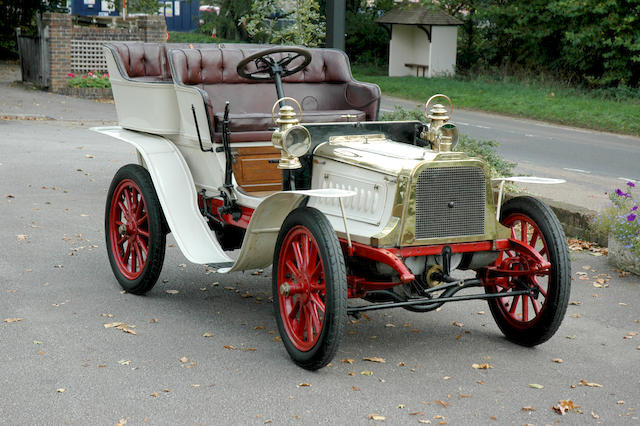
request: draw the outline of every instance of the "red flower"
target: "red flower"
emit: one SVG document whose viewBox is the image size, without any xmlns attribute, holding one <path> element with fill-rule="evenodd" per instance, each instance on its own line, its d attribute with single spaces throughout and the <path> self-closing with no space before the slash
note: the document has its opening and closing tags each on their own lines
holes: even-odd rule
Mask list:
<svg viewBox="0 0 640 426">
<path fill-rule="evenodd" d="M 75 76 L 75 74 L 71 73 L 66 74 L 69 76 L 67 77 L 74 78 Z"/>
</svg>

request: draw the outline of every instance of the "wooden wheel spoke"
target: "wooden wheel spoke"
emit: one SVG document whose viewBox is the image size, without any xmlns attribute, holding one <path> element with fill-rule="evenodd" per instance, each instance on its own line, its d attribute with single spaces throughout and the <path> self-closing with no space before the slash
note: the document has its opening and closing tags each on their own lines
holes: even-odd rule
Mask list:
<svg viewBox="0 0 640 426">
<path fill-rule="evenodd" d="M 530 297 L 526 295 L 522 295 L 522 320 L 526 322 L 527 321 L 529 320 L 529 303 Z"/>
<path fill-rule="evenodd" d="M 528 242 L 527 233 L 527 222 L 523 221 L 521 221 L 521 241 L 526 243 Z"/>
<path fill-rule="evenodd" d="M 539 314 L 541 308 L 541 304 L 535 299 L 531 298 L 531 300 L 534 312 L 536 316 Z"/>
<path fill-rule="evenodd" d="M 136 219 L 136 223 L 139 227 L 142 223 L 148 219 L 148 215 L 146 212 L 141 218 L 137 219 Z M 138 216 L 135 217 L 137 218 Z"/>
<path fill-rule="evenodd" d="M 512 303 L 509 310 L 509 312 L 512 316 L 515 312 L 520 298 L 519 294 L 512 299 Z"/>
<path fill-rule="evenodd" d="M 323 313 L 325 313 L 325 304 L 321 299 L 318 293 L 311 293 L 310 298 L 312 302 L 315 306 L 318 309 Z"/>
<path fill-rule="evenodd" d="M 136 242 L 138 246 L 139 251 L 147 258 L 148 254 L 148 249 L 144 241 L 139 237 L 137 237 L 136 240 Z"/>
<path fill-rule="evenodd" d="M 315 336 L 314 331 L 314 327 L 311 310 L 309 305 L 307 304 L 304 311 L 305 313 L 305 319 L 307 335 L 307 341 L 313 341 Z"/>
<path fill-rule="evenodd" d="M 291 247 L 292 248 L 296 261 L 299 270 L 303 270 L 303 257 L 300 245 L 300 243 L 296 241 L 293 241 Z"/>
<path fill-rule="evenodd" d="M 539 232 L 536 230 L 534 230 L 529 244 L 531 247 L 535 247 L 539 237 Z"/>
<path fill-rule="evenodd" d="M 300 272 L 299 271 L 295 264 L 290 260 L 289 260 L 287 261 L 286 261 L 285 265 L 290 272 L 294 277 L 298 275 L 299 275 Z"/>
</svg>

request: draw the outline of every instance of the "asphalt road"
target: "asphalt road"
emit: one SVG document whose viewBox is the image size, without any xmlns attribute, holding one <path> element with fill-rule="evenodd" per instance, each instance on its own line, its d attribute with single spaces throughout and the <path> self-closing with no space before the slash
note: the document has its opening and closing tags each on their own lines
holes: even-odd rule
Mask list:
<svg viewBox="0 0 640 426">
<path fill-rule="evenodd" d="M 500 144 L 498 151 L 505 159 L 518 163 L 517 172 L 521 174 L 563 178 L 568 182 L 561 186 L 530 185 L 526 190 L 550 198 L 597 210 L 608 203 L 607 193 L 619 187 L 629 180 L 640 181 L 640 138 L 552 124 L 531 120 L 501 116 L 482 112 L 456 109 L 454 100 L 454 113 L 451 120 L 459 126 L 460 132 L 475 138 L 489 140 L 497 140 Z M 396 104 L 412 109 L 416 107 L 417 103 L 389 97 L 385 97 L 380 111 L 392 111 Z"/>
<path fill-rule="evenodd" d="M 103 220 L 105 193 L 117 168 L 136 159 L 131 147 L 86 129 L 104 118 L 98 111 L 105 105 L 33 92 L 33 105 L 25 101 L 22 110 L 39 108 L 46 101 L 59 115 L 57 120 L 0 119 L 0 239 L 3 248 L 0 263 L 0 366 L 0 415 L 3 423 L 15 425 L 114 424 L 126 419 L 127 425 L 254 424 L 375 424 L 370 415 L 384 416 L 386 424 L 441 424 L 638 424 L 640 420 L 640 278 L 631 276 L 621 277 L 606 264 L 606 258 L 572 252 L 574 282 L 567 318 L 554 338 L 537 348 L 523 348 L 504 340 L 484 303 L 479 301 L 447 305 L 437 313 L 417 314 L 399 309 L 372 313 L 357 323 L 349 322 L 334 364 L 312 374 L 293 365 L 277 337 L 270 295 L 270 271 L 224 275 L 206 272 L 202 266 L 189 264 L 170 240 L 159 284 L 145 297 L 122 293 L 111 273 L 104 245 Z M 551 408 L 561 400 L 572 400 L 579 409 L 560 417 Z M 17 95 L 16 88 L 0 86 L 0 103 Z M 136 335 L 104 326 L 121 321 Z M 386 363 L 366 362 L 364 357 L 381 357 Z M 473 364 L 489 364 L 490 369 L 472 369 Z"/>
</svg>

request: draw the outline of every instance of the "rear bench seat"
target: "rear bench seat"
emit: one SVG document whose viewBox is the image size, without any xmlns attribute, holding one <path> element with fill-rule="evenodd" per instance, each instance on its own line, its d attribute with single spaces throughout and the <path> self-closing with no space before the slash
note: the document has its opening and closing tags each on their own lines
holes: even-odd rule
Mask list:
<svg viewBox="0 0 640 426">
<path fill-rule="evenodd" d="M 231 45 L 190 49 L 175 49 L 168 51 L 174 83 L 179 86 L 197 87 L 202 95 L 213 127 L 214 141 L 219 142 L 221 138 L 222 119 L 226 100 L 230 100 L 231 142 L 270 141 L 272 132 L 267 129 L 274 126 L 271 114 L 272 107 L 277 99 L 275 85 L 272 81 L 247 80 L 239 76 L 236 70 L 239 61 L 261 50 L 251 45 Z M 283 93 L 301 102 L 303 110 L 302 122 L 371 121 L 377 119 L 380 99 L 380 90 L 376 85 L 355 81 L 351 74 L 347 56 L 339 50 L 325 49 L 309 49 L 312 54 L 312 61 L 304 70 L 283 79 Z"/>
</svg>

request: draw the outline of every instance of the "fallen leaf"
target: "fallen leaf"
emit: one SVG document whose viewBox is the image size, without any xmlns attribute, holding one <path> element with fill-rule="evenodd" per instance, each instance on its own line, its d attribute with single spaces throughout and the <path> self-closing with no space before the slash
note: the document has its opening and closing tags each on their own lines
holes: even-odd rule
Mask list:
<svg viewBox="0 0 640 426">
<path fill-rule="evenodd" d="M 583 303 L 580 301 L 571 301 L 570 300 L 569 305 L 580 305 Z"/>
<path fill-rule="evenodd" d="M 576 336 L 574 335 L 569 335 L 565 336 L 567 339 L 572 339 L 570 340 L 576 339 Z"/>
<path fill-rule="evenodd" d="M 589 387 L 604 387 L 600 384 L 591 382 L 587 382 L 584 380 L 580 380 L 580 384 Z"/>
<path fill-rule="evenodd" d="M 435 400 L 434 402 L 438 404 L 439 404 L 445 408 L 449 406 L 449 404 L 441 400 Z"/>
<path fill-rule="evenodd" d="M 224 348 L 230 350 L 235 350 L 238 348 L 232 345 L 224 345 Z"/>
<path fill-rule="evenodd" d="M 521 408 L 521 411 L 526 411 L 524 412 L 529 411 L 535 411 L 535 409 L 531 406 L 525 406 Z"/>
<path fill-rule="evenodd" d="M 152 392 L 154 393 L 150 394 L 151 397 L 157 397 L 160 395 L 156 392 Z"/>
<path fill-rule="evenodd" d="M 401 409 L 405 408 L 406 405 L 404 404 L 400 404 L 399 403 L 398 408 Z"/>
<path fill-rule="evenodd" d="M 407 414 L 414 416 L 417 415 L 424 415 L 424 412 L 420 411 L 415 411 L 417 412 L 411 412 Z"/>
<path fill-rule="evenodd" d="M 532 384 L 528 384 L 529 387 L 536 389 L 543 389 L 544 387 L 543 385 L 534 383 Z"/>
<path fill-rule="evenodd" d="M 346 358 L 341 361 L 343 363 L 353 364 L 355 360 L 350 358 Z"/>
<path fill-rule="evenodd" d="M 575 410 L 580 407 L 576 405 L 575 405 L 572 400 L 562 400 L 556 405 L 552 406 L 552 409 L 557 413 L 563 415 L 565 415 L 567 411 L 571 411 Z"/>
<path fill-rule="evenodd" d="M 17 240 L 20 241 L 22 241 L 27 240 L 28 236 L 24 234 L 18 234 L 17 236 Z"/>
<path fill-rule="evenodd" d="M 618 405 L 622 405 L 626 403 L 624 402 L 626 401 L 621 400 L 617 401 L 617 403 Z"/>
<path fill-rule="evenodd" d="M 591 414 L 594 419 L 600 419 L 600 416 L 594 412 L 592 410 Z"/>
<path fill-rule="evenodd" d="M 469 398 L 473 395 L 465 394 L 459 394 L 459 398 Z"/>
<path fill-rule="evenodd" d="M 298 384 L 297 387 L 311 387 L 311 384 L 307 383 L 303 383 L 305 382 Z"/>
<path fill-rule="evenodd" d="M 360 373 L 362 375 L 368 376 L 372 376 L 373 374 L 373 372 L 369 370 L 365 370 Z"/>
<path fill-rule="evenodd" d="M 164 388 L 163 390 L 162 388 L 162 392 L 168 393 L 171 392 L 168 388 Z"/>
<path fill-rule="evenodd" d="M 460 327 L 464 327 L 464 323 L 456 322 L 458 321 L 453 321 L 452 324 L 453 326 Z"/>
<path fill-rule="evenodd" d="M 386 360 L 382 358 L 376 357 L 364 357 L 363 360 L 371 362 L 380 363 L 386 363 Z"/>
<path fill-rule="evenodd" d="M 85 157 L 91 159 L 95 158 L 95 156 L 90 154 L 86 154 Z"/>
<path fill-rule="evenodd" d="M 384 327 L 391 328 L 395 327 L 395 325 L 391 323 L 388 323 L 384 325 L 386 326 Z"/>
<path fill-rule="evenodd" d="M 561 363 L 564 361 L 560 358 L 555 358 L 551 360 L 555 363 Z"/>
<path fill-rule="evenodd" d="M 494 367 L 487 363 L 480 364 L 474 363 L 473 365 L 472 363 L 472 368 L 477 369 L 491 369 Z"/>
<path fill-rule="evenodd" d="M 214 334 L 210 332 L 205 332 L 207 333 L 203 333 L 202 336 L 206 338 L 213 337 L 214 335 Z"/>
<path fill-rule="evenodd" d="M 379 421 L 385 421 L 386 419 L 386 417 L 381 415 L 375 414 L 370 414 L 369 417 L 370 420 Z"/>
<path fill-rule="evenodd" d="M 131 361 L 129 360 L 120 360 L 117 362 L 121 365 L 130 365 Z"/>
<path fill-rule="evenodd" d="M 425 419 L 418 419 L 418 422 L 422 424 L 431 424 L 431 420 Z"/>
<path fill-rule="evenodd" d="M 166 293 L 171 294 L 178 294 L 179 292 L 178 290 L 172 289 L 168 289 L 170 290 L 166 290 Z"/>
<path fill-rule="evenodd" d="M 360 388 L 353 386 L 352 387 L 352 391 L 360 391 Z"/>
<path fill-rule="evenodd" d="M 123 418 L 119 420 L 114 426 L 123 426 L 127 423 L 127 419 L 125 418 Z"/>
<path fill-rule="evenodd" d="M 185 363 L 189 362 L 189 359 L 185 356 L 184 356 L 179 359 L 181 363 Z"/>
<path fill-rule="evenodd" d="M 67 390 L 64 388 L 59 388 L 55 391 L 59 393 L 63 393 Z"/>
<path fill-rule="evenodd" d="M 22 321 L 25 319 L 23 318 L 7 318 L 2 321 L 8 323 L 13 323 Z"/>
</svg>

